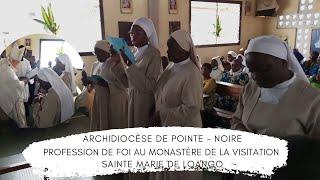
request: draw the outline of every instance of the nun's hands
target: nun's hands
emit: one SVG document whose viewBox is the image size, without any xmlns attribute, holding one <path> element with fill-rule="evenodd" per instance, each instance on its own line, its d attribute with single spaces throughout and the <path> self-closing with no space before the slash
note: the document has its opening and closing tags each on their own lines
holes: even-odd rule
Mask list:
<svg viewBox="0 0 320 180">
<path fill-rule="evenodd" d="M 151 119 L 152 126 L 159 127 L 161 126 L 161 122 L 160 113 L 159 111 L 156 111 L 153 115 Z"/>
</svg>

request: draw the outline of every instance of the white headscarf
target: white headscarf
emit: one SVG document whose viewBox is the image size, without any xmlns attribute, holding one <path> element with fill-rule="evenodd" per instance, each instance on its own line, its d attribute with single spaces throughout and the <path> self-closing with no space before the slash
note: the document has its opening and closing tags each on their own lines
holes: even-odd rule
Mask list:
<svg viewBox="0 0 320 180">
<path fill-rule="evenodd" d="M 52 69 L 46 68 L 41 68 L 38 73 L 38 78 L 46 82 L 48 82 L 51 84 L 52 88 L 57 94 L 59 97 L 61 105 L 61 122 L 63 122 L 67 120 L 73 115 L 74 111 L 73 95 L 72 95 L 70 91 L 66 85 L 62 80 Z"/>
<path fill-rule="evenodd" d="M 17 61 L 21 61 L 22 57 L 23 57 L 25 48 L 20 48 L 20 50 L 17 44 L 15 44 L 12 49 L 9 55 L 9 58 Z"/>
<path fill-rule="evenodd" d="M 95 47 L 96 48 L 100 49 L 106 52 L 110 53 L 110 43 L 106 40 L 100 40 L 96 42 Z"/>
<path fill-rule="evenodd" d="M 133 25 L 137 25 L 142 28 L 145 32 L 149 40 L 150 45 L 158 49 L 159 49 L 159 43 L 157 33 L 154 25 L 152 20 L 144 17 L 143 17 L 136 19 L 133 23 Z"/>
<path fill-rule="evenodd" d="M 212 58 L 212 59 L 216 60 L 218 65 L 218 69 L 222 71 L 224 71 L 224 68 L 221 61 L 221 57 L 220 56 L 217 56 Z"/>
<path fill-rule="evenodd" d="M 75 81 L 74 68 L 73 68 L 71 60 L 67 54 L 63 54 L 57 57 L 57 58 L 61 63 L 65 65 L 65 69 L 64 72 L 67 72 L 71 74 L 72 92 L 72 93 L 76 93 L 76 86 Z"/>
<path fill-rule="evenodd" d="M 235 58 L 237 57 L 237 53 L 233 51 L 230 51 L 226 54 L 230 55 Z"/>
<path fill-rule="evenodd" d="M 187 32 L 183 30 L 178 30 L 174 32 L 170 35 L 173 39 L 175 39 L 177 43 L 178 43 L 180 47 L 186 51 L 190 52 L 190 59 L 200 70 L 200 63 L 195 53 L 195 47 L 192 39 L 190 33 Z"/>
<path fill-rule="evenodd" d="M 309 82 L 309 81 L 302 68 L 298 61 L 295 57 L 292 50 L 289 48 L 288 44 L 275 36 L 269 35 L 267 36 L 261 36 L 251 40 L 249 44 L 247 49 L 246 54 L 253 52 L 261 53 L 273 56 L 283 60 L 287 61 L 288 65 L 288 69 L 292 71 L 296 74 L 297 78 L 299 78 L 307 82 Z"/>
</svg>

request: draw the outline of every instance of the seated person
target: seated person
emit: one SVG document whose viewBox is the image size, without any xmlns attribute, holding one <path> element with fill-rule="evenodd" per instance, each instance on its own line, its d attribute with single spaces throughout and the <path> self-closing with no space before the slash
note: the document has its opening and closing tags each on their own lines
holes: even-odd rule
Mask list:
<svg viewBox="0 0 320 180">
<path fill-rule="evenodd" d="M 237 59 L 241 62 L 241 66 L 242 72 L 248 74 L 250 78 L 249 72 L 249 69 L 247 68 L 245 58 L 242 54 L 239 54 L 236 59 Z"/>
<path fill-rule="evenodd" d="M 320 132 L 320 113 L 319 109 L 320 103 L 320 94 L 318 90 L 311 87 L 305 74 L 289 47 L 284 41 L 274 36 L 261 36 L 250 41 L 246 55 L 246 62 L 251 73 L 254 81 L 250 81 L 244 88 L 235 113 L 231 122 L 231 128 L 237 130 L 241 130 L 259 134 L 269 135 L 273 136 L 302 135 L 319 136 Z"/>
<path fill-rule="evenodd" d="M 309 60 L 305 62 L 304 62 L 302 66 L 304 71 L 307 76 L 313 76 L 317 74 L 319 67 L 318 62 L 317 64 L 317 59 L 319 55 L 319 52 L 313 51 L 310 56 L 310 60 Z"/>
<path fill-rule="evenodd" d="M 204 63 L 201 68 L 203 77 L 204 79 L 203 84 L 204 102 L 204 106 L 205 110 L 210 111 L 212 111 L 214 107 L 215 101 L 214 95 L 216 87 L 216 81 L 210 77 L 210 74 L 212 69 L 210 64 L 208 63 Z"/>
<path fill-rule="evenodd" d="M 234 51 L 229 51 L 227 54 L 227 61 L 230 63 L 234 61 L 232 60 L 235 60 L 237 56 L 237 52 L 236 54 Z"/>
<path fill-rule="evenodd" d="M 231 69 L 231 65 L 228 61 L 224 61 L 223 59 L 222 63 L 223 69 L 224 71 L 222 72 L 229 72 Z"/>
<path fill-rule="evenodd" d="M 48 68 L 43 68 L 39 70 L 37 77 L 40 85 L 38 96 L 34 98 L 33 113 L 34 126 L 38 128 L 45 128 L 52 127 L 63 122 L 67 120 L 72 116 L 74 112 L 74 108 L 73 97 L 70 91 L 58 75 L 52 70 Z"/>
<path fill-rule="evenodd" d="M 222 75 L 221 81 L 226 82 L 243 86 L 244 85 L 249 81 L 249 77 L 247 73 L 243 72 L 242 66 L 243 68 L 242 61 L 239 57 L 238 59 L 234 60 L 231 65 L 231 69 L 230 72 L 224 72 Z"/>
<path fill-rule="evenodd" d="M 203 121 L 203 127 L 218 127 L 227 128 L 231 127 L 227 120 L 223 118 L 218 116 L 215 111 L 214 108 L 216 104 L 216 97 L 215 93 L 216 89 L 216 81 L 212 78 L 210 77 L 210 73 L 212 69 L 211 65 L 208 63 L 204 63 L 201 68 L 204 80 L 203 84 L 203 88 L 204 98 L 203 96 L 204 109 L 201 113 L 202 123 Z"/>
<path fill-rule="evenodd" d="M 88 76 L 85 70 L 82 71 L 82 76 L 81 80 L 84 87 L 81 93 L 76 97 L 75 102 L 75 110 L 84 114 L 89 117 L 89 113 L 92 107 L 94 95 L 94 90 L 93 83 L 88 80 Z"/>
<path fill-rule="evenodd" d="M 243 68 L 242 59 L 240 58 L 238 58 L 234 60 L 231 65 L 231 69 L 228 73 L 228 71 L 223 72 L 222 76 L 221 81 L 233 84 L 241 85 L 242 86 L 246 84 L 249 80 L 249 77 L 247 73 L 243 72 L 242 66 Z M 229 111 L 234 112 L 235 112 L 237 105 L 237 99 L 234 97 L 224 94 L 215 94 L 216 98 L 216 102 L 215 107 Z"/>
<path fill-rule="evenodd" d="M 220 56 L 219 56 L 212 58 L 211 64 L 212 70 L 211 69 L 210 77 L 217 81 L 219 81 L 221 79 L 223 71 L 224 71 L 224 68 L 223 68 Z"/>
</svg>

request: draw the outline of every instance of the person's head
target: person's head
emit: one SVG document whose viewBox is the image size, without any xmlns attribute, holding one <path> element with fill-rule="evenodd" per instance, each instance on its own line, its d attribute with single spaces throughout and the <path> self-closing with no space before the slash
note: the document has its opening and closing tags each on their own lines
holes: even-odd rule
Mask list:
<svg viewBox="0 0 320 180">
<path fill-rule="evenodd" d="M 315 61 L 313 62 L 317 61 L 318 55 L 319 57 L 319 52 L 315 51 L 312 51 L 310 55 L 310 60 Z"/>
<path fill-rule="evenodd" d="M 177 63 L 185 60 L 189 58 L 196 66 L 196 67 L 200 69 L 200 65 L 199 61 L 196 56 L 195 52 L 195 48 L 190 33 L 187 32 L 183 30 L 177 30 L 170 35 L 170 37 L 167 42 L 168 49 L 167 52 L 169 60 L 175 62 L 173 63 Z"/>
<path fill-rule="evenodd" d="M 236 59 L 237 55 L 234 51 L 229 51 L 227 55 L 227 59 L 230 63 L 231 62 Z"/>
<path fill-rule="evenodd" d="M 185 50 L 181 47 L 180 46 L 174 38 L 170 37 L 167 43 L 168 48 L 167 53 L 169 60 L 175 63 L 177 63 L 185 60 L 190 57 L 190 52 L 189 52 Z"/>
<path fill-rule="evenodd" d="M 48 63 L 48 67 L 51 68 L 52 68 L 52 61 L 49 61 Z"/>
<path fill-rule="evenodd" d="M 222 62 L 222 64 L 225 72 L 226 71 L 230 71 L 231 69 L 231 64 L 229 62 L 225 61 Z"/>
<path fill-rule="evenodd" d="M 150 45 L 158 49 L 159 47 L 157 33 L 156 31 L 153 23 L 152 20 L 148 19 L 149 18 L 141 17 L 143 18 L 139 18 L 134 21 L 132 27 L 131 25 L 130 34 L 131 40 L 134 46 L 139 48 L 140 47 L 147 45 L 149 42 L 150 44 Z"/>
<path fill-rule="evenodd" d="M 99 40 L 101 41 L 97 41 L 95 45 L 94 50 L 96 56 L 99 62 L 104 62 L 111 56 L 110 51 L 111 53 L 111 48 L 109 42 L 105 40 Z"/>
<path fill-rule="evenodd" d="M 212 66 L 208 63 L 203 63 L 201 68 L 203 76 L 206 78 L 210 77 L 210 74 L 212 70 Z"/>
<path fill-rule="evenodd" d="M 45 90 L 46 92 L 52 87 L 50 83 L 45 81 L 38 78 L 38 80 L 40 87 L 38 88 Z"/>
<path fill-rule="evenodd" d="M 217 68 L 218 66 L 218 60 L 217 62 L 216 58 L 212 58 L 211 63 L 211 67 L 213 68 Z"/>
<path fill-rule="evenodd" d="M 242 69 L 242 60 L 239 58 L 235 59 L 235 60 L 231 62 L 231 66 L 232 72 L 237 72 Z"/>
<path fill-rule="evenodd" d="M 19 64 L 23 57 L 24 53 L 24 47 L 21 47 L 17 45 L 14 45 L 9 55 L 9 59 L 13 67 L 16 68 L 18 64 Z"/>
<path fill-rule="evenodd" d="M 169 61 L 167 57 L 166 56 L 162 56 L 161 58 L 162 60 L 162 64 L 163 70 L 165 70 L 169 63 Z"/>
<path fill-rule="evenodd" d="M 289 47 L 285 42 L 278 38 L 274 36 L 261 36 L 250 41 L 246 55 L 246 63 L 248 68 L 252 75 L 252 77 L 260 87 L 267 88 L 271 88 L 282 82 L 286 81 L 292 76 L 292 72 L 289 68 L 296 73 L 297 77 L 301 78 L 307 81 L 302 69 Z"/>
<path fill-rule="evenodd" d="M 74 71 L 70 57 L 66 54 L 63 54 L 59 55 L 56 59 L 56 66 L 60 69 L 66 72 L 70 72 L 68 73 L 74 74 Z"/>
</svg>

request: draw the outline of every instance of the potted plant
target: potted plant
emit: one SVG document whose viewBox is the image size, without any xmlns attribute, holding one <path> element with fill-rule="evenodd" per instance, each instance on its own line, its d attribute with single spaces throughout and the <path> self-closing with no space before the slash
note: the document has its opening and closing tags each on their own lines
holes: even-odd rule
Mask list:
<svg viewBox="0 0 320 180">
<path fill-rule="evenodd" d="M 220 37 L 220 34 L 222 30 L 221 21 L 219 15 L 216 16 L 216 21 L 214 25 L 213 23 L 214 29 L 213 35 L 214 35 L 216 39 L 216 44 L 217 42 L 218 37 Z"/>
</svg>

